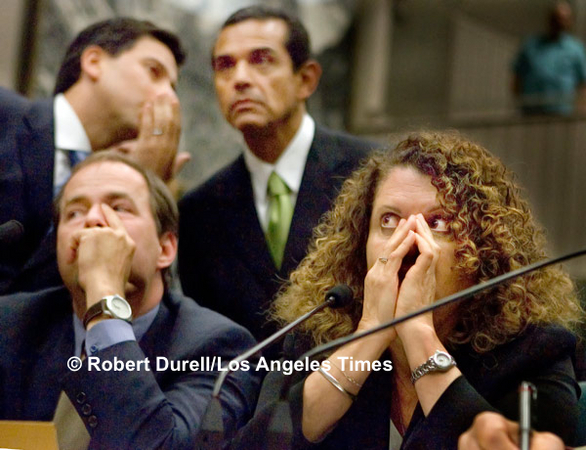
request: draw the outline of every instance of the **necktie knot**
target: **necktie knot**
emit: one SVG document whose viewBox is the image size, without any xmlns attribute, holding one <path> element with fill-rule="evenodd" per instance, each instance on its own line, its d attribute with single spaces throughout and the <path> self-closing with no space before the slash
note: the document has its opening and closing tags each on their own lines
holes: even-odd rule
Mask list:
<svg viewBox="0 0 586 450">
<path fill-rule="evenodd" d="M 72 169 L 78 164 L 84 160 L 89 156 L 89 153 L 87 152 L 76 150 L 68 150 L 67 153 L 68 159 L 70 164 L 70 168 Z"/>
<path fill-rule="evenodd" d="M 267 192 L 270 197 L 278 196 L 291 193 L 291 191 L 287 185 L 283 180 L 276 172 L 272 172 L 268 180 Z"/>
<path fill-rule="evenodd" d="M 89 156 L 89 152 L 87 152 L 76 150 L 62 149 L 60 154 L 67 158 L 66 160 L 56 159 L 54 163 L 58 164 L 58 161 L 62 161 L 56 170 L 53 189 L 53 195 L 56 197 L 69 178 L 73 169 L 76 165 L 84 160 Z"/>
</svg>

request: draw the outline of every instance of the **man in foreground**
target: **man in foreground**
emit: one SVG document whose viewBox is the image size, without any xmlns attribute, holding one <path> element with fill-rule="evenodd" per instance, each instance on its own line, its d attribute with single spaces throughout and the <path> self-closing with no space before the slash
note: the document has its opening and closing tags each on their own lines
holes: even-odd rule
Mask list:
<svg viewBox="0 0 586 450">
<path fill-rule="evenodd" d="M 90 439 L 90 448 L 192 448 L 211 394 L 221 360 L 225 363 L 253 345 L 254 341 L 248 332 L 226 319 L 167 289 L 166 274 L 175 257 L 177 246 L 177 208 L 165 185 L 155 176 L 121 155 L 110 152 L 99 152 L 80 163 L 56 200 L 57 254 L 59 270 L 65 286 L 30 294 L 20 294 L 0 298 L 0 354 L 0 419 L 27 420 L 56 420 L 61 444 L 70 439 Z M 256 371 L 233 372 L 221 393 L 224 426 L 228 435 L 244 423 L 253 411 L 259 381 Z M 62 432 L 76 429 L 67 418 L 72 403 L 84 424 L 74 438 Z"/>
</svg>

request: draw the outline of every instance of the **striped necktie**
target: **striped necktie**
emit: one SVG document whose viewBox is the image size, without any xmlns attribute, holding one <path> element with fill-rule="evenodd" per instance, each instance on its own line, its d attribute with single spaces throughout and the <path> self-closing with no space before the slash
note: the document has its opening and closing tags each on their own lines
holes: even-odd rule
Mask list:
<svg viewBox="0 0 586 450">
<path fill-rule="evenodd" d="M 290 193 L 292 192 L 282 179 L 273 171 L 268 179 L 267 193 L 269 198 L 268 215 L 269 220 L 266 235 L 269 250 L 277 268 L 281 268 L 286 243 L 293 214 L 293 207 Z"/>
<path fill-rule="evenodd" d="M 79 163 L 84 160 L 88 157 L 90 153 L 84 151 L 63 149 L 61 150 L 66 154 L 69 165 L 69 171 L 65 172 L 56 182 L 54 186 L 53 193 L 55 198 L 69 178 L 71 174 L 72 169 Z"/>
</svg>

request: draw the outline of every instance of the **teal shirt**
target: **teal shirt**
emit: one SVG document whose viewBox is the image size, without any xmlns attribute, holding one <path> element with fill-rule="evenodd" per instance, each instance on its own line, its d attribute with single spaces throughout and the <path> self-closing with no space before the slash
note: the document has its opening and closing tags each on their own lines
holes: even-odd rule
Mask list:
<svg viewBox="0 0 586 450">
<path fill-rule="evenodd" d="M 522 82 L 522 102 L 523 112 L 531 114 L 539 113 L 568 115 L 573 112 L 576 91 L 577 87 L 586 82 L 586 55 L 583 44 L 571 35 L 563 33 L 558 40 L 551 40 L 543 36 L 530 38 L 523 46 L 513 64 L 513 70 Z"/>
</svg>

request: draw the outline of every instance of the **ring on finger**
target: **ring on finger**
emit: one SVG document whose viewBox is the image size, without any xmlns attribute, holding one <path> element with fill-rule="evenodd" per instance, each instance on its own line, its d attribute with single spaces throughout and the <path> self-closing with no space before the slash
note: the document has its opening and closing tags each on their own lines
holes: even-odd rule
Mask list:
<svg viewBox="0 0 586 450">
<path fill-rule="evenodd" d="M 163 130 L 159 128 L 154 128 L 152 132 L 152 135 L 157 136 L 163 135 Z"/>
<path fill-rule="evenodd" d="M 388 262 L 388 258 L 384 257 L 379 257 L 378 259 L 382 264 L 386 264 Z"/>
</svg>

